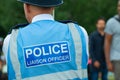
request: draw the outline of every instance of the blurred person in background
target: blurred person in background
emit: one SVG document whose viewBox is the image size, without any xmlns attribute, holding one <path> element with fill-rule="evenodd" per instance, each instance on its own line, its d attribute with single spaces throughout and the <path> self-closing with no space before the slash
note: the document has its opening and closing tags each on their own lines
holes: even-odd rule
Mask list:
<svg viewBox="0 0 120 80">
<path fill-rule="evenodd" d="M 88 63 L 88 80 L 92 80 L 91 77 L 91 66 L 92 62 L 91 58 L 89 58 Z"/>
<path fill-rule="evenodd" d="M 0 60 L 0 80 L 2 79 L 2 73 L 3 63 L 1 59 Z"/>
<path fill-rule="evenodd" d="M 7 67 L 6 63 L 5 56 L 2 51 L 3 42 L 3 38 L 1 36 L 0 38 L 0 80 L 7 80 Z"/>
<path fill-rule="evenodd" d="M 3 39 L 4 38 L 0 37 L 0 55 L 2 55 L 2 51 Z"/>
<path fill-rule="evenodd" d="M 101 71 L 102 76 L 102 80 L 108 80 L 107 77 L 107 73 L 108 73 L 106 64 L 105 60 L 104 49 L 104 38 L 105 32 L 104 34 L 105 23 L 106 23 L 104 18 L 99 18 L 97 21 L 96 25 L 97 29 L 97 30 L 92 33 L 91 32 L 90 39 L 90 56 L 92 60 L 91 69 L 91 80 L 98 80 L 99 78 L 99 74 Z"/>
<path fill-rule="evenodd" d="M 118 2 L 118 8 L 117 6 L 118 14 L 113 17 L 109 19 L 106 25 L 105 32 L 106 33 L 105 40 L 105 51 L 106 59 L 108 70 L 115 73 L 115 80 L 120 80 L 120 0 Z"/>
<path fill-rule="evenodd" d="M 0 37 L 0 79 L 2 79 L 2 73 L 3 65 L 2 56 L 1 58 L 2 54 L 2 49 L 3 39 L 4 38 Z"/>
</svg>

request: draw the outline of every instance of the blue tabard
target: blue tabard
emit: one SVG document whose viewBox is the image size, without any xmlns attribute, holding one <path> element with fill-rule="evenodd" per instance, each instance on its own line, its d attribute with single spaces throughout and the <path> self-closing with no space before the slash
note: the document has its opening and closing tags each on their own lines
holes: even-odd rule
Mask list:
<svg viewBox="0 0 120 80">
<path fill-rule="evenodd" d="M 87 46 L 85 35 L 80 26 L 76 24 L 72 23 L 70 23 L 66 24 L 55 21 L 49 20 L 41 20 L 43 21 L 38 21 L 30 24 L 23 28 L 15 29 L 12 30 L 9 48 L 7 59 L 8 65 L 8 74 L 9 80 L 88 80 L 87 73 L 87 64 L 88 58 L 87 53 L 87 49 L 86 44 Z"/>
</svg>

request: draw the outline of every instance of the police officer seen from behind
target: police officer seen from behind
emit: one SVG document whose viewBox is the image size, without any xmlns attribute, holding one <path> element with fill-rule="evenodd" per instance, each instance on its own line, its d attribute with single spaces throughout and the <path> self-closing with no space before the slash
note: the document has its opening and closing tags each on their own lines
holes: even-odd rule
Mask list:
<svg viewBox="0 0 120 80">
<path fill-rule="evenodd" d="M 4 42 L 3 50 L 7 57 L 8 70 L 8 74 L 9 80 L 88 80 L 87 73 L 87 63 L 88 59 L 87 55 L 88 51 L 88 37 L 86 32 L 84 28 L 80 27 L 80 26 L 69 21 L 63 22 L 64 23 L 56 21 L 55 21 L 52 15 L 55 7 L 60 5 L 64 2 L 61 0 L 19 0 L 19 1 L 24 3 L 24 9 L 26 18 L 30 24 L 26 25 L 19 25 L 14 28 L 11 33 L 6 38 Z"/>
</svg>

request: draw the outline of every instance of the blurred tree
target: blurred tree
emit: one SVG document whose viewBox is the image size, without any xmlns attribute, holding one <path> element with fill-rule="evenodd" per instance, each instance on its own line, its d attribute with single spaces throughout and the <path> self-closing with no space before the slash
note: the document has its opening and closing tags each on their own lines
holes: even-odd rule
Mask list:
<svg viewBox="0 0 120 80">
<path fill-rule="evenodd" d="M 96 20 L 100 17 L 105 17 L 106 19 L 106 20 L 113 16 L 117 13 L 116 8 L 117 10 L 117 1 L 119 0 L 111 0 L 113 1 L 107 0 L 64 0 L 65 2 L 65 4 L 57 9 L 56 14 L 56 19 L 70 19 L 78 22 L 80 25 L 85 27 L 88 32 L 89 33 L 93 31 L 94 29 L 95 31 L 95 26 Z"/>
<path fill-rule="evenodd" d="M 76 21 L 87 29 L 88 33 L 92 32 L 95 28 L 95 23 L 98 18 L 102 16 L 106 18 L 107 19 L 115 15 L 116 13 L 117 1 L 119 0 L 111 0 L 113 1 L 107 0 L 64 0 L 64 4 L 61 6 L 56 8 L 56 17 L 55 15 L 56 20 L 71 20 Z M 12 26 L 19 23 L 25 23 L 26 21 L 25 17 L 24 19 L 24 14 L 23 7 L 22 3 L 17 2 L 17 0 L 0 0 L 0 24 L 1 26 L 0 31 L 0 35 L 5 36 L 10 28 Z"/>
<path fill-rule="evenodd" d="M 11 27 L 15 25 L 16 24 L 26 22 L 25 17 L 24 19 L 24 15 L 22 3 L 17 2 L 17 0 L 0 0 L 0 26 L 1 24 L 0 33 L 0 37 L 2 35 L 4 38 L 5 36 L 8 32 L 10 28 Z"/>
</svg>

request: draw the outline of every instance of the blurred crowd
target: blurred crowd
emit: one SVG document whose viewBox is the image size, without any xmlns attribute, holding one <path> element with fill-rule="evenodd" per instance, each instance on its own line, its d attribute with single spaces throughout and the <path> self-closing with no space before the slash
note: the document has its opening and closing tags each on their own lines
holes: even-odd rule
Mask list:
<svg viewBox="0 0 120 80">
<path fill-rule="evenodd" d="M 7 80 L 7 67 L 5 57 L 3 54 L 2 49 L 3 42 L 3 38 L 1 36 L 0 38 L 0 80 Z"/>
</svg>

